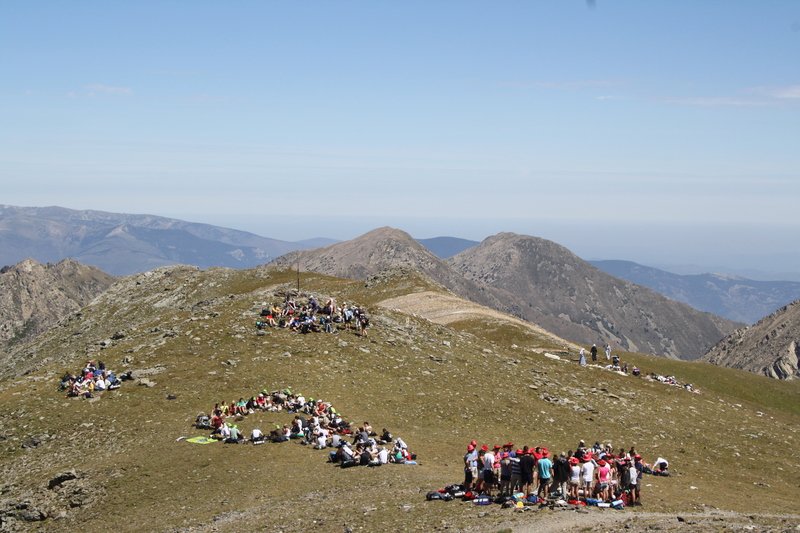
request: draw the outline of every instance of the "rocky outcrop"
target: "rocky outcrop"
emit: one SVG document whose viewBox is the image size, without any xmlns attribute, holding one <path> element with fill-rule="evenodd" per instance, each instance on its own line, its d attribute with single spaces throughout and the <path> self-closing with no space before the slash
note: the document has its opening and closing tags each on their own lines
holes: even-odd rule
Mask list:
<svg viewBox="0 0 800 533">
<path fill-rule="evenodd" d="M 79 310 L 107 288 L 114 282 L 114 278 L 95 268 L 81 264 L 72 260 L 64 260 L 56 264 L 40 264 L 30 258 L 10 267 L 4 267 L 0 272 L 0 347 L 23 343 L 51 327 L 64 317 Z"/>
<path fill-rule="evenodd" d="M 106 493 L 103 487 L 85 473 L 72 469 L 57 474 L 44 485 L 5 497 L 0 497 L 0 531 L 15 531 L 31 529 L 37 524 L 52 523 L 51 520 L 62 520 L 71 515 L 76 515 L 92 507 Z"/>
<path fill-rule="evenodd" d="M 751 326 L 737 330 L 714 346 L 703 358 L 712 363 L 762 374 L 776 379 L 795 379 L 800 377 L 800 299 L 782 308 Z"/>
</svg>

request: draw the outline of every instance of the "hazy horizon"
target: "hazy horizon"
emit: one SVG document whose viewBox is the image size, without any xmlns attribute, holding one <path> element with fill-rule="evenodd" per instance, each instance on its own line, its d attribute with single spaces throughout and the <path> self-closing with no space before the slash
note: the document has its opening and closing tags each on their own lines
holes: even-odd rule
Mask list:
<svg viewBox="0 0 800 533">
<path fill-rule="evenodd" d="M 226 226 L 286 240 L 326 237 L 346 239 L 387 224 L 421 237 L 447 235 L 477 240 L 504 230 L 552 239 L 586 259 L 624 259 L 653 266 L 696 266 L 729 273 L 757 272 L 779 276 L 800 274 L 800 211 L 795 207 L 800 194 L 800 6 L 795 2 L 746 3 L 597 1 L 531 2 L 273 3 L 246 1 L 235 3 L 108 3 L 91 0 L 79 3 L 43 2 L 6 4 L 0 24 L 2 119 L 0 123 L 0 170 L 4 203 L 153 214 Z"/>
</svg>

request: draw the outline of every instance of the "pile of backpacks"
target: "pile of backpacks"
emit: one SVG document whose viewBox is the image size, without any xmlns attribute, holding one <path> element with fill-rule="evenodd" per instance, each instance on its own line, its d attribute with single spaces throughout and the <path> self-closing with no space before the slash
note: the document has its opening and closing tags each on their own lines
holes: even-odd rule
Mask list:
<svg viewBox="0 0 800 533">
<path fill-rule="evenodd" d="M 453 484 L 436 491 L 431 491 L 426 494 L 426 500 L 431 501 L 435 500 L 450 501 L 456 499 L 471 502 L 476 505 L 483 505 L 498 504 L 508 508 L 514 507 L 521 508 L 537 504 L 542 501 L 534 494 L 526 496 L 521 492 L 511 495 L 499 495 L 494 498 L 482 493 L 477 493 L 470 490 L 466 490 L 463 485 Z"/>
<path fill-rule="evenodd" d="M 600 508 L 623 509 L 627 502 L 627 493 L 623 493 L 619 499 L 609 502 L 593 498 L 586 498 L 585 500 L 563 499 L 557 491 L 547 500 L 540 499 L 536 494 L 526 495 L 520 492 L 509 495 L 500 495 L 492 497 L 465 489 L 463 485 L 452 484 L 438 490 L 426 493 L 426 501 L 440 500 L 445 501 L 451 501 L 457 499 L 470 502 L 476 505 L 484 505 L 497 504 L 503 507 L 524 510 L 535 505 L 542 506 L 561 507 L 594 506 Z"/>
</svg>

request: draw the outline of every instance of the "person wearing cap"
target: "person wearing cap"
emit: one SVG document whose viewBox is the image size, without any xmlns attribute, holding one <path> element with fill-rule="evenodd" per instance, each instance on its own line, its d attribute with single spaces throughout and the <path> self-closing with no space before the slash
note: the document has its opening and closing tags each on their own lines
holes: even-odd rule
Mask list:
<svg viewBox="0 0 800 533">
<path fill-rule="evenodd" d="M 507 443 L 503 445 L 503 450 L 504 452 L 509 454 L 509 457 L 515 457 L 515 453 L 513 449 L 513 445 L 512 441 Z"/>
<path fill-rule="evenodd" d="M 547 499 L 549 495 L 553 469 L 553 464 L 549 457 L 549 453 L 547 449 L 543 449 L 541 453 L 541 457 L 537 462 L 537 471 L 539 479 L 539 485 L 537 493 L 540 498 Z"/>
<path fill-rule="evenodd" d="M 521 483 L 523 487 L 523 491 L 527 497 L 531 492 L 534 476 L 535 459 L 531 454 L 527 444 L 522 448 L 522 453 L 520 457 Z"/>
<path fill-rule="evenodd" d="M 500 453 L 500 494 L 511 495 L 511 458 L 508 451 L 504 451 Z"/>
<path fill-rule="evenodd" d="M 570 469 L 569 472 L 569 499 L 578 500 L 579 495 L 578 491 L 581 477 L 581 471 L 580 462 L 577 457 L 572 456 L 569 460 Z"/>
<path fill-rule="evenodd" d="M 485 449 L 483 460 L 483 492 L 490 496 L 496 481 L 494 475 L 495 452 L 489 449 L 487 445 L 484 445 L 482 449 Z"/>
<path fill-rule="evenodd" d="M 522 488 L 522 480 L 520 459 L 522 455 L 522 449 L 517 449 L 513 454 L 509 453 L 511 475 L 509 483 L 510 489 L 512 494 L 521 490 Z"/>
<path fill-rule="evenodd" d="M 464 456 L 464 473 L 465 477 L 464 482 L 465 491 L 471 490 L 473 483 L 475 483 L 477 479 L 477 467 L 478 453 L 474 444 L 468 444 L 467 451 Z"/>
<path fill-rule="evenodd" d="M 598 490 L 599 494 L 599 498 L 605 501 L 609 501 L 609 493 L 611 469 L 605 459 L 600 459 L 595 473 L 596 477 Z"/>
<path fill-rule="evenodd" d="M 493 448 L 494 458 L 493 469 L 493 479 L 495 484 L 499 489 L 501 482 L 501 471 L 502 449 L 501 445 L 494 445 Z"/>
<path fill-rule="evenodd" d="M 595 466 L 590 453 L 586 453 L 583 458 L 583 463 L 581 467 L 581 473 L 584 491 L 583 494 L 585 498 L 593 497 L 593 486 Z"/>
</svg>

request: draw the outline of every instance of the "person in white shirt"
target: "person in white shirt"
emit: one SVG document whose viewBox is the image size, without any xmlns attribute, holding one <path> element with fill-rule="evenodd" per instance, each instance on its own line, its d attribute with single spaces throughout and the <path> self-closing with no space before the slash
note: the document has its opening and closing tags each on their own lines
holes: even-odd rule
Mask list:
<svg viewBox="0 0 800 533">
<path fill-rule="evenodd" d="M 264 439 L 262 431 L 258 428 L 254 428 L 251 432 L 250 440 L 255 444 L 258 443 L 263 443 Z"/>
<path fill-rule="evenodd" d="M 571 499 L 577 500 L 579 495 L 578 490 L 580 485 L 581 475 L 581 469 L 580 462 L 577 458 L 573 457 L 569 461 L 570 467 L 569 476 L 569 495 Z"/>
<path fill-rule="evenodd" d="M 328 431 L 324 428 L 320 427 L 318 430 L 317 439 L 317 444 L 313 447 L 316 449 L 324 449 L 327 444 L 327 437 Z"/>
<path fill-rule="evenodd" d="M 491 495 L 492 489 L 495 485 L 494 472 L 493 468 L 495 457 L 493 450 L 487 450 L 484 455 L 483 460 L 483 472 L 484 490 L 487 495 Z"/>
<path fill-rule="evenodd" d="M 640 498 L 639 477 L 640 473 L 636 466 L 634 462 L 630 462 L 629 469 L 629 483 L 630 487 L 629 500 L 629 505 L 632 506 L 636 505 L 640 505 Z"/>
<path fill-rule="evenodd" d="M 388 463 L 389 458 L 389 454 L 388 450 L 384 447 L 381 447 L 381 448 L 378 453 L 378 458 L 379 464 L 383 465 Z"/>
<path fill-rule="evenodd" d="M 586 460 L 581 467 L 581 473 L 583 481 L 584 495 L 585 498 L 593 497 L 593 491 L 592 491 L 594 475 L 595 465 L 591 459 Z"/>
</svg>

